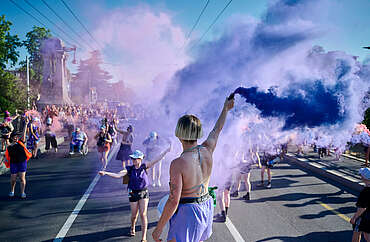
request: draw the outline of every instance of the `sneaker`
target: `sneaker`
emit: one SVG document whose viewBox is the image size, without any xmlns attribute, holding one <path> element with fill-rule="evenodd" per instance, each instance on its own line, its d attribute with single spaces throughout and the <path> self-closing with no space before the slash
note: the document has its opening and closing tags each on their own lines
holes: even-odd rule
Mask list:
<svg viewBox="0 0 370 242">
<path fill-rule="evenodd" d="M 9 196 L 8 194 L 9 197 L 14 197 L 14 192 L 9 192 Z"/>
<path fill-rule="evenodd" d="M 247 194 L 243 196 L 243 199 L 248 200 L 249 202 L 250 198 L 250 194 L 248 191 Z"/>
<path fill-rule="evenodd" d="M 156 187 L 156 184 L 154 183 L 153 182 L 152 187 Z"/>
<path fill-rule="evenodd" d="M 82 155 L 83 155 L 83 152 L 81 151 L 78 152 Z"/>
<path fill-rule="evenodd" d="M 158 188 L 159 187 L 161 187 L 161 182 L 159 180 L 157 183 Z"/>
<path fill-rule="evenodd" d="M 214 219 L 217 219 L 221 217 L 222 216 L 221 213 L 217 213 L 219 214 L 214 215 Z"/>
<path fill-rule="evenodd" d="M 220 222 L 225 223 L 226 221 L 226 215 L 224 211 L 220 214 L 218 214 L 217 218 L 214 219 L 215 222 Z"/>
<path fill-rule="evenodd" d="M 269 189 L 271 188 L 271 182 L 268 182 L 267 186 L 265 187 Z"/>
<path fill-rule="evenodd" d="M 70 151 L 69 154 L 72 155 L 74 154 L 74 151 Z"/>
<path fill-rule="evenodd" d="M 239 196 L 238 191 L 236 191 L 232 193 L 229 195 L 232 197 L 238 197 Z"/>
<path fill-rule="evenodd" d="M 26 197 L 26 193 L 22 193 L 21 196 L 21 198 L 25 199 Z"/>
</svg>

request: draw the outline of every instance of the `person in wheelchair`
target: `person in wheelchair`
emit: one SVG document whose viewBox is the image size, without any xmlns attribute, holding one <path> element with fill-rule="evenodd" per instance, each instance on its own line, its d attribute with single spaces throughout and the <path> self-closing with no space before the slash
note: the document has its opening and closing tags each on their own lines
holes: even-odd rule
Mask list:
<svg viewBox="0 0 370 242">
<path fill-rule="evenodd" d="M 80 128 L 77 127 L 75 131 L 72 134 L 72 136 L 70 146 L 70 150 L 69 154 L 72 155 L 73 155 L 75 150 L 81 154 L 83 154 L 82 149 L 83 146 L 88 144 L 87 143 L 88 138 L 85 132 L 81 131 Z"/>
</svg>

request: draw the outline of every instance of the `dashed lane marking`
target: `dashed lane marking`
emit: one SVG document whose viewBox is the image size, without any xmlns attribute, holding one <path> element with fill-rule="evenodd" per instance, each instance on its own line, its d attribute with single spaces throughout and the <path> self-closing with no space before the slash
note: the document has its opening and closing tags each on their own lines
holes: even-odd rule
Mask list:
<svg viewBox="0 0 370 242">
<path fill-rule="evenodd" d="M 72 212 L 59 232 L 54 240 L 54 242 L 60 242 L 64 239 L 72 225 L 79 213 L 82 209 L 84 205 L 91 193 L 100 178 L 100 174 L 97 174 L 80 200 Z M 115 146 L 112 150 L 108 157 L 108 163 L 116 152 L 119 146 Z"/>
<path fill-rule="evenodd" d="M 320 202 L 318 202 L 319 204 L 328 210 L 332 212 L 344 220 L 348 222 L 350 222 L 350 218 L 345 215 L 340 213 L 330 206 L 324 203 Z"/>
</svg>

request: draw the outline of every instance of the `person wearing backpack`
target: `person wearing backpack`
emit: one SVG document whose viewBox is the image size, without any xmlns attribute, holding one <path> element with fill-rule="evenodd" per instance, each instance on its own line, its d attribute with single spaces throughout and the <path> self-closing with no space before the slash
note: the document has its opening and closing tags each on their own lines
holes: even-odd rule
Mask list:
<svg viewBox="0 0 370 242">
<path fill-rule="evenodd" d="M 135 150 L 130 156 L 134 165 L 126 166 L 126 169 L 119 171 L 121 172 L 116 173 L 105 171 L 98 171 L 101 176 L 107 175 L 114 178 L 122 178 L 127 174 L 129 178 L 128 187 L 128 192 L 131 211 L 131 223 L 130 236 L 135 236 L 135 226 L 138 215 L 138 211 L 140 213 L 142 237 L 141 241 L 145 242 L 146 240 L 148 222 L 147 215 L 147 210 L 149 199 L 149 191 L 148 193 L 149 180 L 147 170 L 153 167 L 157 163 L 164 158 L 165 155 L 171 150 L 171 146 L 150 162 L 143 162 L 144 158 L 144 153 L 139 150 Z"/>
<path fill-rule="evenodd" d="M 32 157 L 32 153 L 28 151 L 25 145 L 26 135 L 26 129 L 24 129 L 23 134 L 20 138 L 17 133 L 12 133 L 11 136 L 12 144 L 6 148 L 5 156 L 7 161 L 4 163 L 7 168 L 10 168 L 11 176 L 10 180 L 11 188 L 9 193 L 9 197 L 14 197 L 14 193 L 17 179 L 18 176 L 20 180 L 21 190 L 21 198 L 26 198 L 25 188 L 26 186 L 26 180 L 25 175 L 26 177 L 27 164 L 28 160 Z M 26 127 L 28 124 L 30 119 L 26 118 Z"/>
</svg>

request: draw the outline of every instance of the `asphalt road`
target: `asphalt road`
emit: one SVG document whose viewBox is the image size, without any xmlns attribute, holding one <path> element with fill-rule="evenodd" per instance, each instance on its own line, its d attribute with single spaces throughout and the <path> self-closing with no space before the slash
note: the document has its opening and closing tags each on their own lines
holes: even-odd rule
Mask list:
<svg viewBox="0 0 370 242">
<path fill-rule="evenodd" d="M 352 216 L 355 211 L 355 203 L 357 194 L 344 188 L 337 184 L 319 177 L 291 164 L 283 162 L 273 169 L 272 189 L 256 188 L 259 177 L 259 169 L 253 170 L 251 178 L 253 185 L 252 200 L 247 202 L 240 199 L 233 199 L 229 213 L 229 220 L 245 241 L 331 241 L 335 242 L 350 241 L 352 233 L 351 226 L 346 220 Z M 93 180 L 101 166 L 97 160 L 96 154 L 93 150 L 86 158 L 64 159 L 62 154 L 52 155 L 46 158 L 30 161 L 27 176 L 27 199 L 23 201 L 19 198 L 9 199 L 7 195 L 9 191 L 9 175 L 0 176 L 0 241 L 52 241 L 56 236 Z M 140 241 L 140 219 L 137 224 L 137 235 L 133 239 L 127 236 L 130 226 L 130 211 L 127 194 L 120 179 L 114 179 L 106 176 L 100 178 L 81 211 L 67 233 L 63 241 Z M 150 199 L 148 213 L 149 225 L 148 240 L 152 242 L 151 235 L 158 219 L 157 206 L 159 199 L 165 195 L 167 188 L 150 188 Z M 224 223 L 214 223 L 212 236 L 208 241 L 234 241 L 233 234 Z M 119 171 L 121 163 L 115 161 L 114 156 L 107 169 Z M 20 194 L 17 186 L 16 194 Z"/>
</svg>

